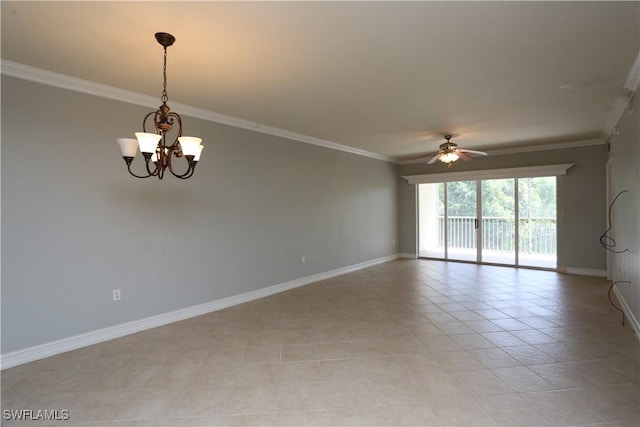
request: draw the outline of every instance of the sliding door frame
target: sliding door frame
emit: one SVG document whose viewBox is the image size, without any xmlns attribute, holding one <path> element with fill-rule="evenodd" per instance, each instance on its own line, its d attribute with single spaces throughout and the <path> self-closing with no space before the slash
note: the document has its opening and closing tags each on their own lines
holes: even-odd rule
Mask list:
<svg viewBox="0 0 640 427">
<path fill-rule="evenodd" d="M 514 180 L 514 209 L 515 213 L 514 262 L 513 266 L 518 267 L 549 269 L 544 267 L 526 266 L 520 266 L 520 225 L 519 202 L 519 178 L 556 177 L 566 175 L 566 171 L 575 164 L 559 164 L 557 165 L 550 165 L 529 167 L 458 172 L 402 176 L 411 184 L 444 184 L 444 222 L 445 226 L 444 233 L 444 258 L 434 258 L 450 261 L 448 251 L 448 242 L 449 238 L 448 227 L 448 183 L 458 181 L 476 181 L 476 213 L 479 225 L 476 231 L 477 254 L 476 261 L 454 261 L 458 262 L 468 262 L 490 264 L 482 262 L 482 220 L 482 197 L 481 184 L 483 180 L 508 178 Z M 418 258 L 431 258 L 420 256 L 419 209 L 419 197 L 416 209 L 416 254 Z M 416 194 L 419 192 L 416 186 Z M 512 265 L 510 264 L 497 264 L 501 265 Z"/>
<path fill-rule="evenodd" d="M 520 224 L 519 219 L 520 215 L 519 202 L 519 178 L 514 178 L 514 214 L 515 226 L 514 233 L 515 231 L 514 240 L 514 252 L 515 250 L 514 264 L 516 267 L 520 267 L 519 261 L 520 245 L 519 247 L 520 237 Z"/>
</svg>

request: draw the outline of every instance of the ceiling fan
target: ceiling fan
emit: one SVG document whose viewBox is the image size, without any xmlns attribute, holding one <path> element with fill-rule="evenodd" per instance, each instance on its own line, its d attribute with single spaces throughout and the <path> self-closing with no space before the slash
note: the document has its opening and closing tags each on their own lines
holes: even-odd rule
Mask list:
<svg viewBox="0 0 640 427">
<path fill-rule="evenodd" d="M 467 161 L 473 160 L 468 154 L 483 156 L 488 154 L 487 153 L 480 151 L 459 148 L 457 144 L 450 141 L 452 137 L 450 133 L 443 136 L 447 141 L 439 146 L 439 151 L 426 164 L 432 164 L 439 160 L 451 167 L 453 163 L 460 158 L 461 159 Z M 431 154 L 418 157 L 413 159 L 419 159 L 431 156 Z"/>
</svg>

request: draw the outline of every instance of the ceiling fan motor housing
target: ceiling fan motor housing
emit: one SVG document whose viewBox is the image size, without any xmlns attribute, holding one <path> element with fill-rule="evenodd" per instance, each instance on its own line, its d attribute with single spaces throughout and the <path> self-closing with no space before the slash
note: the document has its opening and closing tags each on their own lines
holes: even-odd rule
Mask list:
<svg viewBox="0 0 640 427">
<path fill-rule="evenodd" d="M 441 144 L 439 147 L 440 150 L 444 152 L 448 152 L 453 151 L 457 149 L 457 144 L 449 142 L 448 142 Z"/>
</svg>

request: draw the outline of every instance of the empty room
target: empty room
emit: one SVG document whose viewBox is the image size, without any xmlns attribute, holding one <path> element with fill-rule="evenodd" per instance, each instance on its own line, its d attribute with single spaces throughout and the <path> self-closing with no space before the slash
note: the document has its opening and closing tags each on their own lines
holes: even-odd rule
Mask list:
<svg viewBox="0 0 640 427">
<path fill-rule="evenodd" d="M 1 370 L 2 426 L 640 426 L 640 100 L 640 2 L 452 2 L 354 1 L 222 2 L 1 1 Z"/>
</svg>

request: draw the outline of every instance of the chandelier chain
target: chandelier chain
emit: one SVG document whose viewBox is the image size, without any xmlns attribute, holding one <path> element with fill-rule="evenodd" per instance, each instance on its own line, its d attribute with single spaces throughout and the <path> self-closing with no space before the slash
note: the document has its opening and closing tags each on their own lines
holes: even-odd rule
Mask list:
<svg viewBox="0 0 640 427">
<path fill-rule="evenodd" d="M 164 47 L 164 54 L 163 75 L 163 88 L 161 100 L 165 105 L 168 100 L 168 97 L 166 87 L 167 89 L 167 49 L 168 48 Z"/>
</svg>

